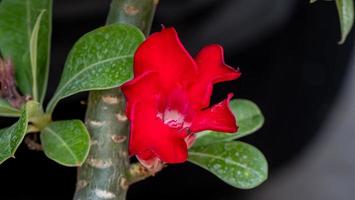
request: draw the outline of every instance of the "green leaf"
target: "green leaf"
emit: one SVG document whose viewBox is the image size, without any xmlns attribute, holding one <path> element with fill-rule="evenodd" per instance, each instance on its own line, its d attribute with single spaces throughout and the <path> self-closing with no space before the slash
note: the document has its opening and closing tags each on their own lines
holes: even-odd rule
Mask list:
<svg viewBox="0 0 355 200">
<path fill-rule="evenodd" d="M 209 171 L 230 185 L 242 189 L 250 189 L 259 185 L 267 179 L 268 173 L 268 167 L 266 159 L 261 152 L 251 145 L 237 141 L 233 141 L 225 143 L 218 143 L 202 146 L 192 147 L 189 151 L 189 161 Z"/>
<path fill-rule="evenodd" d="M 21 111 L 20 111 L 17 109 L 13 107 L 5 100 L 0 98 L 0 116 L 7 117 L 19 117 L 21 115 Z"/>
<path fill-rule="evenodd" d="M 65 166 L 78 166 L 82 165 L 86 158 L 89 152 L 89 146 L 90 139 L 89 134 L 84 124 L 79 120 L 69 120 L 67 121 L 57 121 L 50 124 L 42 130 L 40 137 L 44 152 L 47 157 Z"/>
<path fill-rule="evenodd" d="M 256 131 L 261 128 L 264 122 L 264 118 L 260 110 L 256 104 L 248 100 L 242 99 L 235 99 L 230 102 L 230 107 L 236 118 L 239 128 L 237 132 L 232 134 L 228 133 L 223 133 L 211 131 L 205 131 L 197 135 L 197 139 L 194 146 L 202 145 L 219 142 L 224 141 L 229 141 L 237 139 L 245 136 L 255 132 Z"/>
<path fill-rule="evenodd" d="M 40 25 L 42 17 L 46 10 L 42 10 L 37 19 L 31 35 L 30 44 L 30 59 L 31 63 L 32 79 L 32 91 L 33 99 L 37 101 L 38 101 L 39 97 L 38 90 L 38 80 L 37 76 L 38 71 L 37 59 L 38 55 L 38 38 Z M 43 74 L 38 74 L 39 75 L 41 76 Z"/>
<path fill-rule="evenodd" d="M 336 4 L 338 12 L 340 22 L 341 36 L 341 40 L 339 41 L 339 45 L 340 44 L 344 43 L 346 39 L 352 28 L 354 20 L 354 9 L 353 0 L 336 0 Z"/>
<path fill-rule="evenodd" d="M 6 160 L 11 157 L 14 157 L 14 154 L 17 149 L 21 143 L 26 133 L 28 124 L 28 118 L 27 109 L 24 109 L 18 121 L 10 127 L 3 129 L 0 130 L 0 164 L 4 162 Z"/>
<path fill-rule="evenodd" d="M 52 0 L 3 0 L 0 5 L 0 48 L 4 57 L 9 57 L 14 61 L 16 80 L 19 87 L 23 94 L 32 96 L 37 101 L 42 102 L 46 91 L 48 75 L 49 55 L 50 46 L 51 24 L 52 4 Z"/>
<path fill-rule="evenodd" d="M 58 89 L 47 107 L 47 111 L 51 113 L 59 100 L 82 91 L 96 90 L 100 90 L 118 87 L 132 77 L 133 56 L 139 44 L 144 40 L 144 36 L 139 29 L 131 25 L 121 24 L 115 24 L 113 25 L 105 26 L 88 33 L 79 39 L 72 49 L 67 59 Z"/>
</svg>

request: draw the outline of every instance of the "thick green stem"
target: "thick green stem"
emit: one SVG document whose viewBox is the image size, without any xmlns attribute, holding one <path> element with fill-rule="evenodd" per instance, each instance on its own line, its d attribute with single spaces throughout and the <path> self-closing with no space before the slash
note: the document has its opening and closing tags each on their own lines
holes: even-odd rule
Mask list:
<svg viewBox="0 0 355 200">
<path fill-rule="evenodd" d="M 90 92 L 86 117 L 86 123 L 91 136 L 91 148 L 88 158 L 82 167 L 78 168 L 78 176 L 76 192 L 74 198 L 76 200 L 102 200 L 106 199 L 115 200 L 124 200 L 128 189 L 130 176 L 128 152 L 128 139 L 129 135 L 127 119 L 125 115 L 125 100 L 123 94 L 118 88 L 108 90 Z M 155 10 L 158 0 L 113 0 L 107 20 L 107 24 L 116 23 L 127 23 L 135 25 L 143 31 L 147 35 L 150 29 Z"/>
<path fill-rule="evenodd" d="M 110 11 L 107 18 L 107 24 L 114 23 L 126 23 L 134 25 L 138 27 L 146 36 L 149 34 L 151 26 L 155 12 L 156 6 L 160 0 L 112 0 Z"/>
<path fill-rule="evenodd" d="M 85 163 L 78 171 L 77 189 L 74 199 L 81 200 L 122 199 L 126 198 L 127 180 L 125 172 L 128 168 L 129 164 L 127 149 L 128 125 L 127 119 L 124 114 L 125 104 L 122 93 L 116 87 L 115 89 L 100 91 L 94 91 L 90 93 L 86 118 L 86 123 L 91 136 L 91 147 L 89 155 Z"/>
</svg>

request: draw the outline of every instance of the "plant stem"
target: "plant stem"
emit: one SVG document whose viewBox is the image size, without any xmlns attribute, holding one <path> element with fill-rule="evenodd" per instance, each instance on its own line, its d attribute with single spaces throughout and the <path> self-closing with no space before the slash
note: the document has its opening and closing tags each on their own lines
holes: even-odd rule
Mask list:
<svg viewBox="0 0 355 200">
<path fill-rule="evenodd" d="M 89 97 L 88 108 L 86 116 L 86 123 L 91 136 L 91 147 L 89 155 L 85 163 L 78 171 L 78 176 L 76 192 L 74 199 L 88 200 L 109 199 L 124 199 L 126 194 L 126 183 L 125 171 L 127 170 L 129 163 L 127 149 L 127 142 L 128 124 L 124 114 L 125 103 L 122 93 L 118 92 L 119 90 L 116 88 L 111 90 L 97 91 L 90 92 Z"/>
<path fill-rule="evenodd" d="M 90 92 L 86 117 L 86 123 L 91 136 L 91 147 L 88 158 L 84 164 L 78 170 L 78 176 L 76 192 L 74 196 L 74 200 L 101 200 L 105 199 L 116 200 L 124 200 L 129 186 L 129 176 L 128 138 L 129 136 L 128 122 L 125 113 L 125 99 L 123 93 L 117 88 L 107 90 Z M 146 35 L 149 33 L 158 0 L 113 0 L 107 20 L 107 24 L 116 23 L 127 23 L 135 25 L 143 31 Z"/>
<path fill-rule="evenodd" d="M 153 176 L 156 174 L 151 171 L 143 166 L 143 165 L 138 162 L 134 164 L 131 164 L 130 166 L 128 176 L 128 181 L 129 185 L 131 185 L 135 183 L 143 180 L 151 176 Z M 161 168 L 166 167 L 162 165 Z"/>
<path fill-rule="evenodd" d="M 138 27 L 146 36 L 149 35 L 156 7 L 159 1 L 160 0 L 112 0 L 111 7 L 107 19 L 107 24 L 116 23 L 125 23 L 134 25 Z"/>
</svg>

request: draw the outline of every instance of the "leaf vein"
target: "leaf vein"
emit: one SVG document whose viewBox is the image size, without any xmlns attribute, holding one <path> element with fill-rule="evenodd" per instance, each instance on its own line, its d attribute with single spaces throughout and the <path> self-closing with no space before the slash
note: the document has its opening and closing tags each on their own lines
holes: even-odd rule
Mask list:
<svg viewBox="0 0 355 200">
<path fill-rule="evenodd" d="M 253 173 L 259 177 L 262 177 L 262 174 L 252 168 L 251 168 L 246 165 L 235 161 L 230 159 L 228 159 L 218 156 L 208 154 L 199 152 L 196 152 L 190 151 L 189 154 L 192 155 L 203 157 L 211 158 L 224 161 L 224 162 L 228 162 L 235 165 L 247 170 L 251 171 Z"/>
<path fill-rule="evenodd" d="M 65 149 L 69 150 L 68 151 L 75 160 L 77 162 L 79 162 L 79 160 L 75 154 L 67 144 L 55 131 L 48 127 L 46 127 L 46 130 L 56 137 L 60 142 L 62 142 L 63 145 Z"/>
</svg>

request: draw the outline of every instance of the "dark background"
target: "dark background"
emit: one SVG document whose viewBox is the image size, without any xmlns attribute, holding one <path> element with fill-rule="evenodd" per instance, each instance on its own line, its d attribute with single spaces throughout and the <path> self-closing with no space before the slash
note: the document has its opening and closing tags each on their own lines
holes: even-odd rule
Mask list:
<svg viewBox="0 0 355 200">
<path fill-rule="evenodd" d="M 170 166 L 156 176 L 131 187 L 127 199 L 266 199 L 332 199 L 352 199 L 342 192 L 342 196 L 337 196 L 337 191 L 329 191 L 321 183 L 307 184 L 319 178 L 303 174 L 302 179 L 296 184 L 298 173 L 311 172 L 308 168 L 321 153 L 312 150 L 314 146 L 319 147 L 327 136 L 324 130 L 339 101 L 345 96 L 339 91 L 353 91 L 344 89 L 346 77 L 350 79 L 353 38 L 353 32 L 343 46 L 336 45 L 340 37 L 338 19 L 335 4 L 331 2 L 319 2 L 311 5 L 307 0 L 180 0 L 161 0 L 156 16 L 153 31 L 158 31 L 161 24 L 176 28 L 184 45 L 194 55 L 202 46 L 212 43 L 219 43 L 225 47 L 225 58 L 227 63 L 235 67 L 239 67 L 243 76 L 235 81 L 218 85 L 214 89 L 213 101 L 217 102 L 225 97 L 228 92 L 234 92 L 236 97 L 251 99 L 260 106 L 266 118 L 266 122 L 262 129 L 255 134 L 242 139 L 256 146 L 266 155 L 270 166 L 270 178 L 266 183 L 253 190 L 243 191 L 228 186 L 209 173 L 188 163 L 179 165 Z M 9 160 L 0 166 L 0 199 L 8 200 L 31 199 L 71 199 L 75 189 L 76 169 L 60 166 L 46 158 L 42 152 L 28 151 L 26 146 L 22 145 L 16 155 L 16 159 Z M 53 93 L 59 81 L 61 71 L 67 54 L 73 44 L 81 35 L 104 24 L 109 5 L 109 0 L 62 0 L 54 2 L 52 50 L 48 100 Z M 83 118 L 86 107 L 78 102 L 86 99 L 86 94 L 80 94 L 60 102 L 54 114 L 55 119 Z M 339 164 L 329 172 L 322 172 L 316 168 L 312 169 L 320 173 L 318 177 L 334 176 L 337 182 L 345 183 L 341 177 L 333 174 L 343 172 L 341 166 L 350 168 L 348 164 Z M 355 184 L 351 181 L 343 186 L 350 195 Z M 325 154 L 323 161 L 327 166 L 331 161 L 331 157 L 338 155 Z M 0 118 L 1 127 L 11 124 L 11 120 Z M 334 119 L 340 119 L 344 113 L 338 112 Z M 301 188 L 307 186 L 313 188 L 307 192 Z M 348 152 L 350 161 L 355 159 L 351 152 Z M 310 156 L 309 162 L 303 159 Z M 353 172 L 348 178 L 355 176 Z"/>
</svg>

